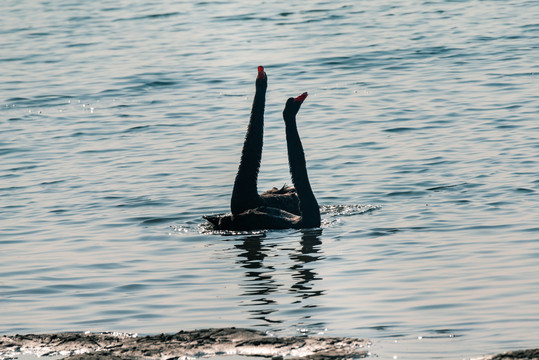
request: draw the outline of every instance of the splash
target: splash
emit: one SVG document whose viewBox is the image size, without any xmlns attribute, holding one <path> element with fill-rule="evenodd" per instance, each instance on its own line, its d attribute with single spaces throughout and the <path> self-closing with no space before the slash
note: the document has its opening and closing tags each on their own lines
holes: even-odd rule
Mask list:
<svg viewBox="0 0 539 360">
<path fill-rule="evenodd" d="M 354 205 L 323 205 L 320 210 L 323 215 L 327 215 L 332 217 L 341 216 L 349 216 L 362 214 L 371 212 L 377 210 L 381 208 L 381 206 L 368 204 L 358 204 Z"/>
</svg>

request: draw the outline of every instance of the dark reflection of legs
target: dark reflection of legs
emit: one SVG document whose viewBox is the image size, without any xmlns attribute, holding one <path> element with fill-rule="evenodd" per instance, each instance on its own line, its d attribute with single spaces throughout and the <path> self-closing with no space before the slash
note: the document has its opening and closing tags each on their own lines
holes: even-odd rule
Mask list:
<svg viewBox="0 0 539 360">
<path fill-rule="evenodd" d="M 317 303 L 312 301 L 317 297 L 324 294 L 324 290 L 316 290 L 314 282 L 322 279 L 314 269 L 316 261 L 325 259 L 320 247 L 322 243 L 320 237 L 322 233 L 322 229 L 302 230 L 301 248 L 290 254 L 290 259 L 295 262 L 289 269 L 293 272 L 292 277 L 295 282 L 290 288 L 289 292 L 294 293 L 297 300 L 292 303 L 299 307 L 296 311 L 297 315 L 302 315 L 296 321 L 296 327 L 305 332 L 319 331 L 326 328 L 325 322 L 319 320 L 313 319 L 313 315 L 318 307 Z"/>
<path fill-rule="evenodd" d="M 296 296 L 306 299 L 315 296 L 319 296 L 323 294 L 323 290 L 313 290 L 312 282 L 321 278 L 317 277 L 318 274 L 304 265 L 324 258 L 320 251 L 320 246 L 322 243 L 319 236 L 323 233 L 321 229 L 315 229 L 311 230 L 304 230 L 302 235 L 301 248 L 296 252 L 290 255 L 290 257 L 295 263 L 289 268 L 295 273 L 292 275 L 295 282 L 289 291 L 299 294 Z M 297 302 L 302 302 L 298 300 Z"/>
<path fill-rule="evenodd" d="M 275 282 L 270 274 L 275 270 L 270 266 L 264 266 L 263 261 L 266 256 L 265 250 L 262 246 L 262 238 L 259 236 L 246 237 L 241 244 L 235 245 L 235 247 L 244 251 L 238 255 L 238 262 L 246 271 L 246 275 L 248 282 L 245 286 L 246 290 L 241 296 L 255 297 L 250 303 L 244 306 L 254 306 L 256 307 L 248 312 L 252 314 L 251 319 L 258 319 L 262 320 L 266 323 L 280 323 L 281 321 L 268 319 L 268 315 L 278 310 L 268 308 L 266 305 L 274 304 L 276 302 L 266 297 L 270 294 L 276 291 L 281 286 Z"/>
<path fill-rule="evenodd" d="M 287 328 L 291 326 L 312 329 L 318 329 L 326 327 L 324 323 L 312 321 L 313 309 L 319 306 L 311 300 L 324 294 L 324 290 L 315 289 L 314 283 L 322 279 L 314 269 L 316 261 L 324 259 L 321 248 L 321 229 L 302 230 L 300 245 L 293 248 L 279 245 L 278 240 L 271 245 L 263 244 L 264 236 L 252 236 L 246 237 L 234 247 L 240 250 L 236 263 L 245 269 L 245 279 L 240 286 L 243 290 L 241 296 L 247 300 L 240 305 L 248 307 L 249 318 L 263 321 L 256 326 L 272 327 L 272 331 L 284 329 L 276 329 L 273 325 L 278 324 Z M 266 265 L 264 261 L 274 264 L 280 254 L 282 259 L 276 263 L 290 262 L 284 269 L 276 269 L 271 265 Z M 275 278 L 283 275 L 283 270 L 292 282 L 286 284 L 277 282 Z M 290 294 L 287 298 L 282 296 L 286 293 Z M 287 254 L 290 260 L 286 260 Z"/>
</svg>

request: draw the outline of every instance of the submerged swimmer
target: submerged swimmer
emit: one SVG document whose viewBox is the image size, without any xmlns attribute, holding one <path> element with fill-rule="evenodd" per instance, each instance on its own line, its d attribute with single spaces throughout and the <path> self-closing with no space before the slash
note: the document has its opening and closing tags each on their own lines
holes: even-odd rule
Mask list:
<svg viewBox="0 0 539 360">
<path fill-rule="evenodd" d="M 304 152 L 296 124 L 296 116 L 303 102 L 307 98 L 307 93 L 287 100 L 283 113 L 283 117 L 285 124 L 287 147 L 290 171 L 292 176 L 293 187 L 274 188 L 259 195 L 257 189 L 257 182 L 262 153 L 265 98 L 267 86 L 267 77 L 262 66 L 259 66 L 255 94 L 239 167 L 234 184 L 231 201 L 231 215 L 204 216 L 213 226 L 215 230 L 249 230 L 299 228 L 311 228 L 320 226 L 320 212 L 319 207 L 310 185 L 307 172 Z"/>
</svg>

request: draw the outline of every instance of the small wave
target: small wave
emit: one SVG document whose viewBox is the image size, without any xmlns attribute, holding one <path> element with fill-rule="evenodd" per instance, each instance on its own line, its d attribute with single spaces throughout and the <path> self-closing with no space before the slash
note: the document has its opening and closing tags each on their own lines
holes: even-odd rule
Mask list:
<svg viewBox="0 0 539 360">
<path fill-rule="evenodd" d="M 135 218 L 130 219 L 131 221 L 135 221 L 140 223 L 140 225 L 148 225 L 159 224 L 174 221 L 179 219 L 175 217 L 137 217 Z"/>
<path fill-rule="evenodd" d="M 382 131 L 393 133 L 400 133 L 410 131 L 417 130 L 416 128 L 406 127 L 398 127 L 394 128 L 391 128 L 385 129 Z"/>
<path fill-rule="evenodd" d="M 128 133 L 140 131 L 147 129 L 151 127 L 150 125 L 141 125 L 137 126 L 131 127 L 130 128 L 124 131 L 124 133 Z"/>
<path fill-rule="evenodd" d="M 418 191 L 410 190 L 408 191 L 397 191 L 391 192 L 386 195 L 389 197 L 396 197 L 403 196 L 408 197 L 421 196 L 425 195 L 425 192 L 423 191 Z"/>
<path fill-rule="evenodd" d="M 90 46 L 97 44 L 98 43 L 92 42 L 81 42 L 79 43 L 74 43 L 66 45 L 66 48 L 74 48 Z"/>
<path fill-rule="evenodd" d="M 23 152 L 29 152 L 30 150 L 31 149 L 23 148 L 11 147 L 13 148 L 0 148 L 0 155 L 6 155 L 14 153 Z"/>
<path fill-rule="evenodd" d="M 53 94 L 49 95 L 39 95 L 32 98 L 22 97 L 14 97 L 7 99 L 8 103 L 23 107 L 28 106 L 36 106 L 49 107 L 61 105 L 64 105 L 70 101 L 74 97 L 69 95 Z"/>
<path fill-rule="evenodd" d="M 474 184 L 465 182 L 462 183 L 446 185 L 441 185 L 432 187 L 425 189 L 428 191 L 436 191 L 434 192 L 443 191 L 447 191 L 460 190 L 463 188 L 470 188 L 474 187 L 479 186 L 478 184 Z"/>
<path fill-rule="evenodd" d="M 513 190 L 514 192 L 521 193 L 534 193 L 535 191 L 535 190 L 527 188 L 519 187 L 521 188 L 517 188 Z"/>
<path fill-rule="evenodd" d="M 229 97 L 247 97 L 247 95 L 242 93 L 238 93 L 236 94 L 228 92 L 220 92 L 219 94 L 220 96 Z"/>
<path fill-rule="evenodd" d="M 214 16 L 214 19 L 218 21 L 243 21 L 254 20 L 258 19 L 258 18 L 255 13 L 247 13 L 249 14 L 231 15 L 222 15 Z"/>
<path fill-rule="evenodd" d="M 142 197 L 128 198 L 110 197 L 104 198 L 110 200 L 119 200 L 117 199 L 123 200 L 118 204 L 114 207 L 121 208 L 132 208 L 152 206 L 152 207 L 163 206 L 168 205 L 168 202 L 164 200 L 155 200 L 141 196 Z M 143 218 L 146 220 L 151 219 L 155 219 L 153 218 Z M 169 218 L 164 218 L 167 219 Z"/>
<path fill-rule="evenodd" d="M 68 22 L 74 22 L 78 23 L 82 21 L 89 20 L 93 19 L 92 18 L 91 16 L 75 16 L 68 18 Z"/>
<path fill-rule="evenodd" d="M 114 20 L 114 22 L 129 21 L 139 20 L 150 19 L 159 19 L 176 16 L 182 14 L 179 12 L 169 12 L 171 13 L 150 14 L 132 17 L 126 18 L 119 18 Z"/>
<path fill-rule="evenodd" d="M 138 92 L 144 90 L 148 91 L 157 88 L 173 86 L 177 84 L 177 81 L 172 80 L 168 79 L 159 79 L 157 80 L 144 80 L 140 83 L 135 85 L 127 86 L 122 89 L 116 89 L 106 90 L 112 92 L 117 91 L 120 93 L 124 91 Z M 137 80 L 132 80 L 135 81 Z"/>
</svg>

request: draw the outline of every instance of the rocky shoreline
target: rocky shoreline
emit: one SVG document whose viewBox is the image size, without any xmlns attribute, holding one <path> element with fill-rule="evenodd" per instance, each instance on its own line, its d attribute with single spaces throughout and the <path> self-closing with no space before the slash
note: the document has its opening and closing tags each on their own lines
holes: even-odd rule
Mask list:
<svg viewBox="0 0 539 360">
<path fill-rule="evenodd" d="M 273 337 L 256 330 L 236 328 L 224 328 L 187 331 L 181 331 L 175 334 L 164 334 L 140 337 L 132 334 L 102 333 L 68 333 L 33 335 L 0 336 L 0 354 L 34 353 L 40 356 L 63 355 L 70 359 L 84 360 L 93 359 L 183 359 L 206 356 L 225 355 L 248 355 L 253 356 L 322 359 L 334 359 L 359 358 L 367 356 L 366 346 L 368 342 L 360 339 L 333 337 Z"/>
<path fill-rule="evenodd" d="M 508 352 L 491 356 L 484 357 L 477 360 L 535 360 L 539 359 L 539 348 L 534 349 L 520 350 L 516 351 Z"/>
<path fill-rule="evenodd" d="M 257 330 L 234 328 L 220 328 L 189 331 L 181 331 L 175 334 L 164 334 L 140 337 L 135 334 L 115 333 L 72 333 L 15 335 L 0 337 L 0 359 L 16 359 L 18 354 L 30 353 L 39 356 L 58 356 L 71 360 L 90 360 L 99 359 L 118 360 L 161 359 L 191 359 L 197 357 L 209 357 L 219 355 L 243 355 L 273 358 L 326 360 L 333 359 L 353 359 L 364 358 L 369 355 L 367 348 L 370 343 L 366 340 L 342 337 L 306 337 L 302 336 L 286 337 L 274 337 Z M 539 349 L 530 349 L 484 357 L 476 360 L 510 360 L 539 359 Z"/>
</svg>

